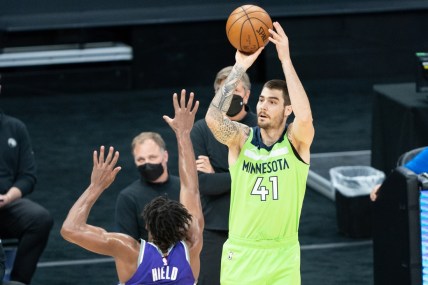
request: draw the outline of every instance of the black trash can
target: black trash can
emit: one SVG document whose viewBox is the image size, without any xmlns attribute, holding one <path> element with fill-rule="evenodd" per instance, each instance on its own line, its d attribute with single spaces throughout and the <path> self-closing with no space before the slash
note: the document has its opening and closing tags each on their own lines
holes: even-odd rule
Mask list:
<svg viewBox="0 0 428 285">
<path fill-rule="evenodd" d="M 334 186 L 336 208 L 337 224 L 339 232 L 345 236 L 352 238 L 368 238 L 372 236 L 372 214 L 370 197 L 370 193 L 374 186 L 383 182 L 385 177 L 384 173 L 369 166 L 341 166 L 330 169 L 330 175 L 333 188 Z"/>
<path fill-rule="evenodd" d="M 353 197 L 348 197 L 344 196 L 341 192 L 337 191 L 335 193 L 336 208 L 337 224 L 339 232 L 345 236 L 352 238 L 368 238 L 372 236 L 372 218 L 371 203 L 369 195 L 364 195 Z"/>
</svg>

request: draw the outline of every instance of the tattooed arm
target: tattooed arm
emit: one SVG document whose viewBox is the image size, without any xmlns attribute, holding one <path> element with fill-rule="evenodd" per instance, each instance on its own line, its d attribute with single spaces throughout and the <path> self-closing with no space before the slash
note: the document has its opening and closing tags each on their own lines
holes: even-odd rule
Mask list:
<svg viewBox="0 0 428 285">
<path fill-rule="evenodd" d="M 238 51 L 237 51 L 235 56 L 236 62 L 231 72 L 225 81 L 222 87 L 217 92 L 211 103 L 205 118 L 208 126 L 217 140 L 222 143 L 228 146 L 230 151 L 237 150 L 238 154 L 241 147 L 248 135 L 249 131 L 249 127 L 247 126 L 231 120 L 225 115 L 229 108 L 233 95 L 233 93 L 242 76 L 246 71 L 255 61 L 262 51 L 263 47 L 251 55 L 246 55 Z"/>
</svg>

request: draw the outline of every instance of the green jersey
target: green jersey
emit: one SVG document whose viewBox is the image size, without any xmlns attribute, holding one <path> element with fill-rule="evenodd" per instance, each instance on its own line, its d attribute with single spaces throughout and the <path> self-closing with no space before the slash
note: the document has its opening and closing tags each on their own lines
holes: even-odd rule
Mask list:
<svg viewBox="0 0 428 285">
<path fill-rule="evenodd" d="M 259 127 L 253 127 L 244 145 L 236 162 L 229 167 L 232 180 L 230 213 L 229 220 L 229 238 L 259 241 L 257 240 L 282 240 L 297 236 L 301 211 L 306 188 L 306 182 L 310 165 L 304 163 L 297 155 L 288 138 L 285 130 L 282 137 L 271 147 L 265 146 L 262 142 Z"/>
</svg>

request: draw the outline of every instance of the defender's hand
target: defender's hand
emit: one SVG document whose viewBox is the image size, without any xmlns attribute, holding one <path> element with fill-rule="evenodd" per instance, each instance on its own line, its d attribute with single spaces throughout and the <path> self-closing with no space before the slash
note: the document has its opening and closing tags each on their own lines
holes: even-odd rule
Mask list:
<svg viewBox="0 0 428 285">
<path fill-rule="evenodd" d="M 198 109 L 199 105 L 199 101 L 196 101 L 192 108 L 194 97 L 194 93 L 192 92 L 190 93 L 189 98 L 186 105 L 186 91 L 184 88 L 181 92 L 180 104 L 178 101 L 178 97 L 177 93 L 173 93 L 173 104 L 175 112 L 175 117 L 172 119 L 164 114 L 163 118 L 173 130 L 176 134 L 183 133 L 190 133 L 194 123 L 195 115 Z"/>
<path fill-rule="evenodd" d="M 117 174 L 121 169 L 121 167 L 115 167 L 119 157 L 119 151 L 114 152 L 114 148 L 110 147 L 106 159 L 105 156 L 105 147 L 101 145 L 100 149 L 100 153 L 98 157 L 97 151 L 94 151 L 93 156 L 93 168 L 91 176 L 91 184 L 98 190 L 102 191 L 109 187 L 114 180 Z"/>
</svg>

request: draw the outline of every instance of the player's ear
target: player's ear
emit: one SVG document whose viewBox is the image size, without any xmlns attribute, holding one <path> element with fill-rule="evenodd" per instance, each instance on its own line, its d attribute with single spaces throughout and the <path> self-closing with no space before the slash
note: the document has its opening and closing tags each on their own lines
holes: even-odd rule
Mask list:
<svg viewBox="0 0 428 285">
<path fill-rule="evenodd" d="M 284 109 L 284 116 L 288 117 L 290 114 L 291 116 L 291 114 L 293 110 L 292 111 L 292 106 L 290 105 L 286 105 Z"/>
</svg>

